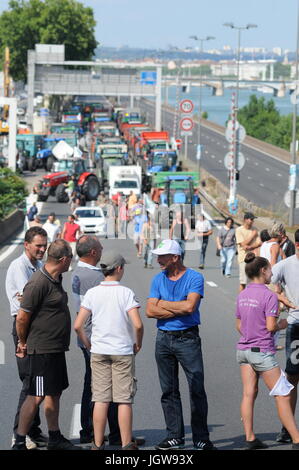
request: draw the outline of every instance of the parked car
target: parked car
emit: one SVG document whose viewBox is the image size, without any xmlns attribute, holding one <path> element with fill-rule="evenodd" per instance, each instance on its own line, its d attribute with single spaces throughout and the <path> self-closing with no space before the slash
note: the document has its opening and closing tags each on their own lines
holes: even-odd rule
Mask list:
<svg viewBox="0 0 299 470">
<path fill-rule="evenodd" d="M 107 235 L 107 222 L 102 208 L 93 206 L 83 206 L 75 208 L 74 214 L 77 218 L 77 222 L 80 226 L 83 233 L 93 233 L 105 236 Z"/>
</svg>

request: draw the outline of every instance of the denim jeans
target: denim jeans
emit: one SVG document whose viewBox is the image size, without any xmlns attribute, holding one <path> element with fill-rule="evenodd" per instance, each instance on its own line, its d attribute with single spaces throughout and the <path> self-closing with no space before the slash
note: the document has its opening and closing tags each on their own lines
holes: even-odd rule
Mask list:
<svg viewBox="0 0 299 470">
<path fill-rule="evenodd" d="M 152 250 L 154 249 L 155 244 L 155 240 L 148 240 L 147 244 L 144 244 L 144 260 L 145 264 L 150 265 L 152 265 L 153 255 L 151 251 Z"/>
<path fill-rule="evenodd" d="M 235 246 L 230 246 L 232 247 L 223 247 L 220 252 L 220 256 L 221 256 L 220 260 L 221 264 L 221 268 L 225 275 L 230 275 L 231 273 L 231 268 L 233 260 L 236 250 Z"/>
<path fill-rule="evenodd" d="M 201 340 L 197 332 L 187 332 L 182 337 L 177 337 L 158 330 L 156 341 L 156 349 L 155 354 L 162 393 L 161 402 L 167 429 L 167 438 L 183 438 L 185 434 L 184 429 L 182 406 L 179 388 L 179 380 L 178 375 L 180 363 L 185 373 L 189 387 L 191 410 L 191 421 L 192 435 L 194 444 L 200 441 L 209 439 L 209 433 L 207 425 L 208 404 L 204 386 L 204 374 L 201 347 Z"/>
<path fill-rule="evenodd" d="M 199 265 L 203 265 L 205 264 L 205 260 L 206 252 L 208 244 L 208 238 L 204 240 L 203 239 L 200 245 L 200 252 Z"/>
<path fill-rule="evenodd" d="M 91 385 L 91 375 L 90 358 L 90 354 L 85 348 L 81 348 L 84 356 L 85 362 L 85 368 L 84 385 L 81 402 L 81 425 L 83 434 L 87 434 L 91 433 L 93 429 L 92 416 L 93 409 Z M 114 403 L 110 403 L 108 410 L 108 418 L 109 430 L 110 432 L 108 437 L 110 442 L 115 442 L 121 440 L 120 435 L 120 431 L 118 423 L 118 404 Z"/>
<path fill-rule="evenodd" d="M 181 257 L 182 261 L 184 261 L 185 253 L 185 247 L 186 243 L 185 240 L 179 239 L 175 239 L 176 242 L 180 245 L 181 251 Z"/>
</svg>

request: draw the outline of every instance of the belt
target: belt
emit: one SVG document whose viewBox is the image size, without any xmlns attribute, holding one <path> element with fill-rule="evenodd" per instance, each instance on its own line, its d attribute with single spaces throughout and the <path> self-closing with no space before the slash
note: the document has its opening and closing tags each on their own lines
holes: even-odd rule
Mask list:
<svg viewBox="0 0 299 470">
<path fill-rule="evenodd" d="M 168 335 L 171 335 L 177 337 L 181 337 L 185 335 L 186 333 L 191 332 L 197 332 L 198 334 L 198 326 L 194 326 L 189 328 L 181 330 L 162 330 L 160 329 L 158 330 Z"/>
</svg>

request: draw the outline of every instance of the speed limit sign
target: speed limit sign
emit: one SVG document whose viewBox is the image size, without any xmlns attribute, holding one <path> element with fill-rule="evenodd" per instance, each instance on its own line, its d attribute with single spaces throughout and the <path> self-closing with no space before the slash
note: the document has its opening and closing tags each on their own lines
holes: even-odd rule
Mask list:
<svg viewBox="0 0 299 470">
<path fill-rule="evenodd" d="M 188 117 L 185 117 L 180 120 L 180 127 L 181 131 L 188 131 L 186 132 L 192 131 L 193 127 L 194 127 L 194 123 L 192 119 Z"/>
<path fill-rule="evenodd" d="M 194 109 L 194 105 L 192 101 L 188 99 L 187 99 L 180 101 L 180 111 L 185 114 L 190 114 L 192 113 Z"/>
</svg>

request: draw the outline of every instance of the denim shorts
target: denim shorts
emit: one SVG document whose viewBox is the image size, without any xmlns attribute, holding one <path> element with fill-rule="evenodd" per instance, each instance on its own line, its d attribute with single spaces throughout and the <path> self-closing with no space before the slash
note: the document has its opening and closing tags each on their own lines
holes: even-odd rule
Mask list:
<svg viewBox="0 0 299 470">
<path fill-rule="evenodd" d="M 241 365 L 247 364 L 251 365 L 253 369 L 257 372 L 264 372 L 272 369 L 279 366 L 276 360 L 274 353 L 266 352 L 268 353 L 262 352 L 252 352 L 250 348 L 246 350 L 237 350 L 237 362 Z"/>
</svg>

